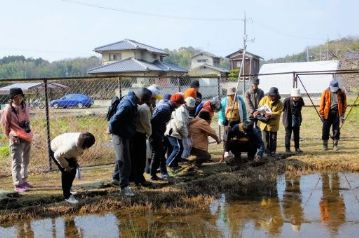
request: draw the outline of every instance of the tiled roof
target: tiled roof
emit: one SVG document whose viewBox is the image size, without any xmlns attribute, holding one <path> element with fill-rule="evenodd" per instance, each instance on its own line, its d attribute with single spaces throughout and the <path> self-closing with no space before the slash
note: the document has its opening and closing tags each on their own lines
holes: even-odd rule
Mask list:
<svg viewBox="0 0 359 238">
<path fill-rule="evenodd" d="M 243 49 L 241 49 L 237 51 L 230 54 L 225 57 L 227 58 L 231 58 L 237 54 L 241 54 L 243 51 Z M 263 59 L 263 58 L 255 54 L 251 53 L 248 51 L 246 51 L 246 55 L 251 55 L 253 57 Z"/>
<path fill-rule="evenodd" d="M 100 53 L 108 51 L 114 51 L 131 50 L 142 49 L 151 52 L 163 55 L 167 55 L 169 54 L 165 51 L 148 45 L 132 40 L 128 39 L 126 39 L 124 40 L 106 45 L 95 48 L 95 50 L 93 51 Z"/>
<path fill-rule="evenodd" d="M 139 73 L 146 72 L 173 72 L 186 73 L 186 70 L 178 66 L 158 61 L 157 60 L 152 63 L 132 58 L 128 58 L 120 61 L 105 65 L 90 69 L 88 72 L 90 74 L 95 74 L 118 73 L 130 73 L 141 72 Z"/>
</svg>

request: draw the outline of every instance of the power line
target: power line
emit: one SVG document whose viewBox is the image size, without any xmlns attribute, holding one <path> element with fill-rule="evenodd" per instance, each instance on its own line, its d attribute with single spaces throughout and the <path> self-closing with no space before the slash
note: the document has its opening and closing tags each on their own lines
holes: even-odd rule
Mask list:
<svg viewBox="0 0 359 238">
<path fill-rule="evenodd" d="M 158 14 L 154 13 L 139 11 L 130 10 L 118 8 L 103 6 L 97 4 L 93 4 L 75 0 L 62 0 L 60 1 L 72 3 L 79 5 L 95 8 L 99 9 L 108 10 L 124 13 L 128 14 L 144 16 L 156 17 L 163 18 L 179 20 L 198 21 L 241 21 L 241 18 L 215 18 L 195 17 L 190 17 L 175 15 Z"/>
</svg>

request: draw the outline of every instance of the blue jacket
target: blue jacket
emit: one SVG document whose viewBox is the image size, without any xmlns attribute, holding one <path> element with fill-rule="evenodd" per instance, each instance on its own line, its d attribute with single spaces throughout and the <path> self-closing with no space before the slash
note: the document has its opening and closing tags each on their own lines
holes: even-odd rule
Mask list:
<svg viewBox="0 0 359 238">
<path fill-rule="evenodd" d="M 152 129 L 152 135 L 155 136 L 163 136 L 166 130 L 166 125 L 169 121 L 171 118 L 171 114 L 175 108 L 175 107 L 171 102 L 167 101 L 168 102 L 161 102 L 157 104 L 153 113 L 151 121 Z"/>
<path fill-rule="evenodd" d="M 218 123 L 221 125 L 226 125 L 227 121 L 226 117 L 225 116 L 227 105 L 228 96 L 221 99 L 221 109 L 218 113 Z M 238 105 L 240 107 L 239 110 L 241 113 L 240 117 L 242 121 L 246 121 L 247 119 L 247 112 L 245 103 L 242 97 L 238 95 L 237 94 L 237 98 L 239 102 Z"/>
<path fill-rule="evenodd" d="M 137 115 L 137 104 L 138 100 L 134 92 L 129 92 L 120 102 L 117 107 L 116 112 L 109 120 L 109 130 L 111 134 L 114 134 L 127 139 L 131 138 L 135 135 L 136 131 L 136 121 L 135 119 Z"/>
</svg>

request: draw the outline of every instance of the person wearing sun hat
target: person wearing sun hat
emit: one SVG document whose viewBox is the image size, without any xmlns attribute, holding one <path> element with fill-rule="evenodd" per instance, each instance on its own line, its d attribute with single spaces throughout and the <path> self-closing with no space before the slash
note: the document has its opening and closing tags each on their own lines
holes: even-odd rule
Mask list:
<svg viewBox="0 0 359 238">
<path fill-rule="evenodd" d="M 291 152 L 290 147 L 290 143 L 292 132 L 294 136 L 294 147 L 297 154 L 302 152 L 299 145 L 300 133 L 300 128 L 302 120 L 302 114 L 301 112 L 302 108 L 305 104 L 303 99 L 301 96 L 299 88 L 293 88 L 290 97 L 286 98 L 283 103 L 284 107 L 282 121 L 285 128 L 285 147 L 287 153 Z"/>
<path fill-rule="evenodd" d="M 323 149 L 324 151 L 328 150 L 328 144 L 330 127 L 332 127 L 334 144 L 333 142 L 333 150 L 336 151 L 338 150 L 338 144 L 340 137 L 340 122 L 344 123 L 345 114 L 347 106 L 347 101 L 345 92 L 339 86 L 339 82 L 335 79 L 330 81 L 329 87 L 324 90 L 321 96 L 319 113 L 322 121 L 323 122 L 322 131 Z"/>
<path fill-rule="evenodd" d="M 12 160 L 12 175 L 15 192 L 25 192 L 34 186 L 27 182 L 28 172 L 28 168 L 30 157 L 31 144 L 33 136 L 30 126 L 29 112 L 29 108 L 26 104 L 24 98 L 24 94 L 21 88 L 11 88 L 9 94 L 10 99 L 8 105 L 4 109 L 1 116 L 1 120 L 4 130 L 4 134 L 9 138 L 10 148 L 10 153 Z"/>
</svg>

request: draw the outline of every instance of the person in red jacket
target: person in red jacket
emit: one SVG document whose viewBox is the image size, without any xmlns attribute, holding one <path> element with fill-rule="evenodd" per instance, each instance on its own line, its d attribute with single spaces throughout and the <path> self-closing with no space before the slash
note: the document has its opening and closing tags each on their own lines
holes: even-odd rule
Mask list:
<svg viewBox="0 0 359 238">
<path fill-rule="evenodd" d="M 346 95 L 344 91 L 339 88 L 339 84 L 337 80 L 332 80 L 328 88 L 323 91 L 321 98 L 320 105 L 320 109 L 319 111 L 321 119 L 323 123 L 322 131 L 323 149 L 324 151 L 328 150 L 328 144 L 330 127 L 332 127 L 334 144 L 333 146 L 333 150 L 336 151 L 338 150 L 338 142 L 340 138 L 340 122 L 344 123 L 344 117 L 346 110 L 347 104 Z"/>
</svg>

